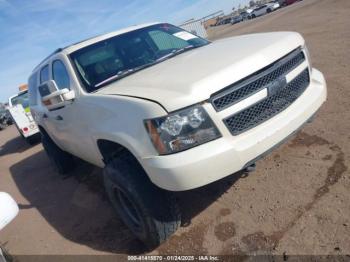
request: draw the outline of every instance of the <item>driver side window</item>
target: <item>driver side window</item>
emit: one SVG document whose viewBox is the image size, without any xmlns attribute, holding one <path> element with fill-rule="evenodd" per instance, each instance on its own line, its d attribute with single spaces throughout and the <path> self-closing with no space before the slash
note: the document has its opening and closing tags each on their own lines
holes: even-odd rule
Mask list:
<svg viewBox="0 0 350 262">
<path fill-rule="evenodd" d="M 70 89 L 70 79 L 67 71 L 65 66 L 62 61 L 58 60 L 55 60 L 52 64 L 52 76 L 55 81 L 58 88 L 59 89 L 63 89 L 65 88 Z"/>
</svg>

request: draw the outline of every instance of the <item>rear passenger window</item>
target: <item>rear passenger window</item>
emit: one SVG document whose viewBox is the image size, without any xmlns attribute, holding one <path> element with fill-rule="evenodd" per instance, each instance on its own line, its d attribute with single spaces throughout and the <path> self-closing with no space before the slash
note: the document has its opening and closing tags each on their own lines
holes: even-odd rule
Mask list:
<svg viewBox="0 0 350 262">
<path fill-rule="evenodd" d="M 62 89 L 66 88 L 70 89 L 70 81 L 69 76 L 66 69 L 65 65 L 59 60 L 55 60 L 52 65 L 52 68 L 53 80 L 55 80 L 56 84 L 59 89 Z"/>
<path fill-rule="evenodd" d="M 45 82 L 49 80 L 49 68 L 47 64 L 46 66 L 41 69 L 40 74 L 40 83 L 41 83 Z"/>
<path fill-rule="evenodd" d="M 29 78 L 28 82 L 29 100 L 29 106 L 33 106 L 37 105 L 37 73 L 35 73 Z"/>
</svg>

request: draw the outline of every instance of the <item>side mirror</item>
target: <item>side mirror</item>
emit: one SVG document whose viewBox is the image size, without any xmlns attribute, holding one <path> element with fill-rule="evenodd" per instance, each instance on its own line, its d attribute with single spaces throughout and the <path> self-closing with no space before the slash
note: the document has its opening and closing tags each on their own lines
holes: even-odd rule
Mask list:
<svg viewBox="0 0 350 262">
<path fill-rule="evenodd" d="M 50 110 L 56 109 L 65 106 L 65 102 L 67 101 L 71 101 L 75 99 L 75 92 L 72 90 L 67 89 L 69 88 L 59 89 L 57 86 L 54 80 L 50 80 L 46 82 L 39 86 L 39 92 L 42 98 L 42 101 L 45 106 Z"/>
<path fill-rule="evenodd" d="M 19 210 L 18 206 L 12 197 L 8 194 L 4 192 L 0 192 L 0 230 L 2 229 L 9 223 L 17 216 Z"/>
</svg>

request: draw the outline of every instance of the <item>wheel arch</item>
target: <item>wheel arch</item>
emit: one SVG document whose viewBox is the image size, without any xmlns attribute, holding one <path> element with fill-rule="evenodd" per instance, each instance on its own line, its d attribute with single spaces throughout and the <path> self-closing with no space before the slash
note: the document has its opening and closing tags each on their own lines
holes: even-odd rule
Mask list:
<svg viewBox="0 0 350 262">
<path fill-rule="evenodd" d="M 151 181 L 150 177 L 146 171 L 143 167 L 139 160 L 133 152 L 126 147 L 122 145 L 117 142 L 105 139 L 98 139 L 97 142 L 97 146 L 99 151 L 102 156 L 102 160 L 106 166 L 113 158 L 115 158 L 119 156 L 127 155 L 131 157 L 139 166 L 144 172 L 143 173 L 147 180 Z"/>
<path fill-rule="evenodd" d="M 128 148 L 121 144 L 107 139 L 98 139 L 97 142 L 97 146 L 100 153 L 102 155 L 103 161 L 105 164 L 112 158 L 118 155 L 123 152 L 126 152 L 136 159 L 137 159 L 135 156 Z"/>
<path fill-rule="evenodd" d="M 42 125 L 37 124 L 38 127 L 42 137 L 43 135 L 47 137 L 48 138 L 50 138 L 48 139 L 62 150 L 65 151 L 63 148 L 61 148 L 60 144 L 55 141 L 52 137 L 45 129 Z"/>
</svg>

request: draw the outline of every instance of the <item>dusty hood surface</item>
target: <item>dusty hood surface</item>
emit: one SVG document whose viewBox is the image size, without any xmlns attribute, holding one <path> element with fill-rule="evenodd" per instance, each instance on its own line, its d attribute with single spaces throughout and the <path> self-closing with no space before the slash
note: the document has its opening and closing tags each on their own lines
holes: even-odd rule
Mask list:
<svg viewBox="0 0 350 262">
<path fill-rule="evenodd" d="M 210 44 L 184 53 L 165 61 L 121 79 L 103 88 L 96 93 L 100 94 L 117 95 L 122 95 L 138 97 L 156 101 L 161 104 L 170 112 L 208 99 L 213 93 L 251 74 L 282 57 L 299 46 L 304 45 L 304 40 L 298 33 L 290 32 L 280 32 L 276 33 L 265 33 L 239 36 L 216 41 Z"/>
</svg>

